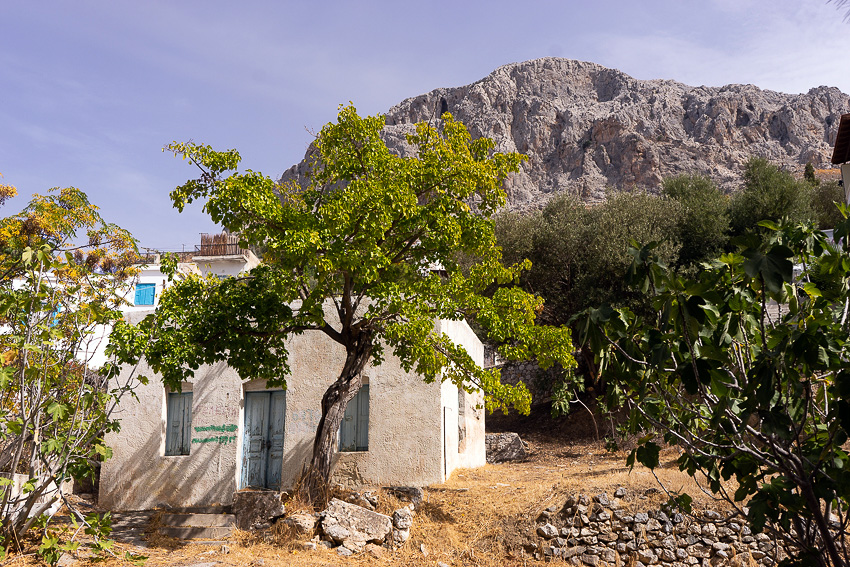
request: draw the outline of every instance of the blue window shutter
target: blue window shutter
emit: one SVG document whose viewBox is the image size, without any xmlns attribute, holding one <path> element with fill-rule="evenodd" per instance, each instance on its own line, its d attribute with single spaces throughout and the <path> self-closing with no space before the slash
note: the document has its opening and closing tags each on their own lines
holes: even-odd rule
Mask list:
<svg viewBox="0 0 850 567">
<path fill-rule="evenodd" d="M 54 327 L 58 324 L 59 316 L 62 310 L 62 305 L 60 304 L 56 306 L 56 307 L 52 312 L 52 316 L 50 324 L 50 327 Z"/>
<path fill-rule="evenodd" d="M 356 437 L 356 451 L 368 451 L 368 445 L 369 406 L 369 385 L 367 384 L 362 386 L 357 396 L 357 414 Z"/>
<path fill-rule="evenodd" d="M 169 393 L 167 397 L 166 439 L 165 456 L 175 455 L 179 455 L 179 448 L 182 437 L 180 420 L 175 419 L 179 412 L 179 397 L 175 394 Z"/>
<path fill-rule="evenodd" d="M 171 456 L 186 455 L 190 454 L 191 434 L 192 392 L 183 393 L 169 393 L 167 399 L 166 443 L 165 456 Z"/>
<path fill-rule="evenodd" d="M 339 446 L 339 451 L 364 451 L 368 450 L 369 392 L 368 384 L 363 386 L 348 404 L 340 427 Z"/>
<path fill-rule="evenodd" d="M 134 305 L 154 305 L 156 283 L 141 283 L 136 285 L 135 294 L 135 298 Z"/>
<path fill-rule="evenodd" d="M 192 392 L 181 393 L 182 402 L 183 400 L 181 417 L 182 423 L 182 436 L 181 455 L 190 455 L 191 440 L 192 402 L 193 397 Z"/>
<path fill-rule="evenodd" d="M 346 408 L 342 422 L 340 426 L 340 437 L 339 451 L 355 451 L 356 399 L 356 395 L 349 403 Z"/>
</svg>

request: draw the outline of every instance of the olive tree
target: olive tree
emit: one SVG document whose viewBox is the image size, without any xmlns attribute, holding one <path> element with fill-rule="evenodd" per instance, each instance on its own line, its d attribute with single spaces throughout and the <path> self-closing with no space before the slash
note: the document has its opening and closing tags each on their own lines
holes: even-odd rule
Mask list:
<svg viewBox="0 0 850 567">
<path fill-rule="evenodd" d="M 806 181 L 795 179 L 791 173 L 780 169 L 763 158 L 751 158 L 745 166 L 743 174 L 743 187 L 731 198 L 729 212 L 732 234 L 742 234 L 749 229 L 755 229 L 761 220 L 778 221 L 784 217 L 796 222 L 812 220 L 813 216 L 811 209 L 812 185 Z"/>
<path fill-rule="evenodd" d="M 676 261 L 676 267 L 693 266 L 722 252 L 728 241 L 730 228 L 728 211 L 729 199 L 710 178 L 704 176 L 682 175 L 664 180 L 662 194 L 680 205 L 682 210 L 677 219 L 678 238 L 681 244 Z M 644 242 L 649 240 L 637 238 Z"/>
</svg>

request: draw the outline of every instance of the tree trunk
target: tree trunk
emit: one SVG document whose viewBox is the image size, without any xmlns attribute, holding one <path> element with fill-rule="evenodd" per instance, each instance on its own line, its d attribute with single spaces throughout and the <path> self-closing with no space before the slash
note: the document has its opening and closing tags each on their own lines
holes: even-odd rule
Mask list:
<svg viewBox="0 0 850 567">
<path fill-rule="evenodd" d="M 339 377 L 325 392 L 322 399 L 322 415 L 317 428 L 311 461 L 299 489 L 300 496 L 315 506 L 322 506 L 326 503 L 328 495 L 328 486 L 331 472 L 332 456 L 336 448 L 337 434 L 348 403 L 358 392 L 362 383 L 362 372 L 372 355 L 372 338 L 371 333 L 361 333 L 351 339 L 346 347 L 347 354 L 345 363 Z"/>
<path fill-rule="evenodd" d="M 843 567 L 845 564 L 836 546 L 835 536 L 830 532 L 828 524 L 828 519 L 823 512 L 820 499 L 815 495 L 814 488 L 810 482 L 798 482 L 801 493 L 806 501 L 809 510 L 811 514 L 820 537 L 823 549 L 817 556 L 818 561 L 825 565 L 829 565 L 831 560 L 832 567 Z M 805 474 L 806 471 L 799 471 Z M 801 475 L 800 478 L 806 478 Z"/>
</svg>

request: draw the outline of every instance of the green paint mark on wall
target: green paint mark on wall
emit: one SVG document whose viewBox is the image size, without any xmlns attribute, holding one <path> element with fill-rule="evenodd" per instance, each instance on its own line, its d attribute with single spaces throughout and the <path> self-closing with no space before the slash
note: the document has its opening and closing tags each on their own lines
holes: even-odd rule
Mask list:
<svg viewBox="0 0 850 567">
<path fill-rule="evenodd" d="M 192 438 L 192 444 L 214 443 L 223 444 L 228 444 L 236 440 L 236 436 L 229 436 L 224 435 L 220 436 L 216 436 L 203 438 Z"/>
<path fill-rule="evenodd" d="M 205 432 L 209 431 L 220 432 L 233 432 L 237 431 L 238 427 L 236 424 L 225 424 L 221 425 L 214 425 L 198 426 L 194 427 L 195 432 Z"/>
</svg>

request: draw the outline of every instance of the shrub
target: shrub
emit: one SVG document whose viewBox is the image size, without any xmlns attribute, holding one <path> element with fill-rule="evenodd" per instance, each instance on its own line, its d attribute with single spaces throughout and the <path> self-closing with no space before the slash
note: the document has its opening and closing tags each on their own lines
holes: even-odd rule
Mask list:
<svg viewBox="0 0 850 567">
<path fill-rule="evenodd" d="M 807 182 L 795 179 L 790 173 L 783 171 L 763 158 L 753 158 L 745 165 L 743 189 L 733 197 L 730 203 L 730 221 L 733 234 L 738 235 L 756 227 L 758 222 L 765 220 L 777 222 L 784 217 L 793 222 L 801 222 L 811 220 L 813 215 L 811 207 L 812 186 Z"/>
<path fill-rule="evenodd" d="M 681 246 L 676 263 L 680 266 L 691 266 L 708 259 L 722 251 L 728 241 L 729 221 L 728 207 L 729 199 L 710 178 L 704 176 L 682 175 L 664 181 L 662 194 L 680 204 L 682 209 L 677 228 Z"/>
<path fill-rule="evenodd" d="M 840 186 L 837 181 L 832 181 L 819 184 L 813 188 L 811 204 L 814 219 L 818 227 L 822 230 L 831 229 L 835 227 L 843 218 L 838 209 L 837 204 L 843 202 L 845 198 L 843 187 Z"/>
</svg>

